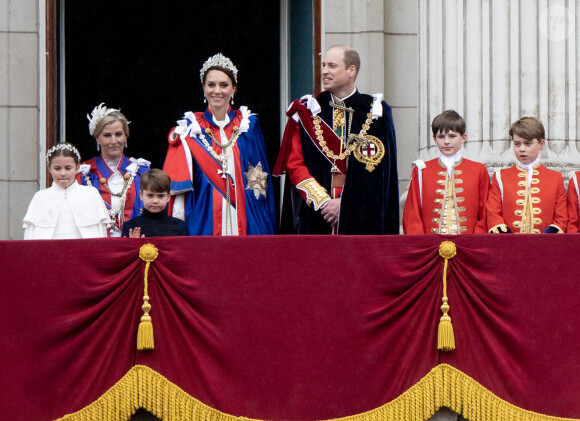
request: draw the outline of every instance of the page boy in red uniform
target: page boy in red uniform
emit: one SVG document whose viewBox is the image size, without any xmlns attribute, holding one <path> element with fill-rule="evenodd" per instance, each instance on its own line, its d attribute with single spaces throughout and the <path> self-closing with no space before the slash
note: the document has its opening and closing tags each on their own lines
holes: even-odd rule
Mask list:
<svg viewBox="0 0 580 421">
<path fill-rule="evenodd" d="M 514 166 L 498 171 L 494 174 L 487 204 L 488 229 L 490 233 L 563 233 L 567 225 L 567 212 L 566 193 L 562 175 L 541 165 L 539 155 L 546 143 L 544 127 L 539 119 L 531 117 L 523 117 L 512 124 L 509 133 L 512 139 L 517 162 Z"/>
<path fill-rule="evenodd" d="M 486 212 L 485 208 L 490 182 L 487 170 L 483 164 L 462 158 L 461 147 L 466 140 L 465 121 L 458 113 L 452 110 L 448 110 L 435 117 L 432 123 L 433 138 L 440 151 L 439 158 L 424 162 L 420 160 L 415 161 L 411 181 L 403 215 L 403 228 L 405 234 L 429 234 L 433 233 L 444 234 L 486 233 Z"/>
</svg>

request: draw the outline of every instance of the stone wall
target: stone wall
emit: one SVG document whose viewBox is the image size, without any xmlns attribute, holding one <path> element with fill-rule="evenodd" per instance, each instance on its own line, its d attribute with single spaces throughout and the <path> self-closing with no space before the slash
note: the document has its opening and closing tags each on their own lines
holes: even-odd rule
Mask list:
<svg viewBox="0 0 580 421">
<path fill-rule="evenodd" d="M 580 69 L 578 65 L 580 32 L 577 28 L 580 20 L 580 0 L 507 0 L 503 1 L 473 0 L 466 2 L 451 0 L 419 0 L 419 152 L 422 160 L 437 156 L 437 149 L 431 139 L 429 125 L 435 115 L 446 109 L 454 108 L 465 118 L 467 129 L 466 155 L 486 164 L 490 171 L 515 163 L 515 157 L 509 140 L 509 126 L 522 116 L 532 116 L 540 118 L 546 130 L 547 146 L 540 156 L 544 164 L 565 174 L 571 169 L 580 167 L 578 109 L 580 102 Z"/>
<path fill-rule="evenodd" d="M 430 123 L 436 115 L 447 109 L 455 109 L 466 119 L 468 137 L 463 154 L 487 165 L 490 172 L 515 163 L 508 132 L 512 122 L 523 116 L 538 116 L 546 128 L 547 145 L 541 156 L 544 164 L 563 173 L 566 180 L 569 170 L 580 169 L 580 128 L 578 110 L 580 103 L 580 0 L 471 0 L 467 2 L 455 0 L 334 0 L 324 2 L 323 48 L 336 44 L 347 44 L 358 50 L 361 56 L 362 66 L 357 85 L 362 92 L 383 92 L 393 111 L 397 135 L 399 182 L 402 208 L 404 204 L 413 161 L 418 158 L 426 160 L 439 155 L 430 131 Z"/>
<path fill-rule="evenodd" d="M 407 189 L 411 172 L 411 164 L 417 157 L 419 145 L 417 119 L 418 84 L 417 23 L 417 2 L 405 0 L 333 0 L 324 2 L 323 41 L 323 50 L 333 45 L 340 44 L 348 45 L 357 50 L 361 57 L 361 68 L 356 84 L 360 91 L 367 93 L 383 93 L 385 101 L 392 107 L 397 138 L 399 183 L 401 193 Z"/>
<path fill-rule="evenodd" d="M 0 239 L 22 239 L 22 220 L 30 200 L 39 187 L 39 173 L 45 169 L 39 166 L 39 129 L 38 48 L 39 43 L 38 26 L 38 0 L 0 0 Z"/>
</svg>

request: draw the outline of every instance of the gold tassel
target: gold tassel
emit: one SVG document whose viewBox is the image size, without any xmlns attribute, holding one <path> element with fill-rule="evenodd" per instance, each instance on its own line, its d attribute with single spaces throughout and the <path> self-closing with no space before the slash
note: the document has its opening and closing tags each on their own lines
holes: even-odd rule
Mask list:
<svg viewBox="0 0 580 421">
<path fill-rule="evenodd" d="M 143 298 L 144 302 L 142 306 L 143 312 L 138 329 L 137 338 L 137 350 L 141 351 L 152 350 L 154 349 L 154 340 L 152 320 L 149 314 L 151 307 L 148 294 L 148 272 L 151 261 L 152 263 L 158 256 L 158 249 L 152 244 L 149 243 L 144 245 L 140 248 L 139 257 L 146 262 L 144 273 L 144 294 Z"/>
<path fill-rule="evenodd" d="M 148 302 L 149 298 L 146 294 L 143 298 L 144 298 L 144 303 L 142 307 L 144 313 L 142 317 L 138 328 L 137 341 L 137 349 L 140 351 L 149 350 L 153 350 L 154 346 L 153 327 L 150 315 L 148 314 L 152 306 Z"/>
<path fill-rule="evenodd" d="M 440 320 L 438 331 L 438 349 L 444 351 L 448 352 L 455 349 L 455 341 L 453 329 L 450 316 L 448 314 L 450 307 L 448 303 L 447 290 L 447 274 L 448 260 L 456 255 L 456 247 L 454 243 L 450 241 L 445 241 L 440 244 L 439 251 L 440 256 L 445 258 L 443 276 L 443 293 L 441 309 L 443 314 Z"/>
</svg>

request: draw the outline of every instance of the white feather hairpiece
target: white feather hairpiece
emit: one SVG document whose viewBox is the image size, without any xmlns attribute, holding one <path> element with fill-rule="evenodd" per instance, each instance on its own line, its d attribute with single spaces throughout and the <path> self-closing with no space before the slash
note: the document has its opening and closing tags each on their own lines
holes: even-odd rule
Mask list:
<svg viewBox="0 0 580 421">
<path fill-rule="evenodd" d="M 231 60 L 220 53 L 218 53 L 211 57 L 206 60 L 202 67 L 200 71 L 200 78 L 203 85 L 203 78 L 204 74 L 208 71 L 208 69 L 215 66 L 224 68 L 230 70 L 233 74 L 234 78 L 234 82 L 238 83 L 237 82 L 237 75 L 238 69 L 236 68 Z"/>
<path fill-rule="evenodd" d="M 96 126 L 100 120 L 109 114 L 116 111 L 121 111 L 113 108 L 108 108 L 102 103 L 98 105 L 98 106 L 94 108 L 90 116 L 87 113 L 87 118 L 89 121 L 89 131 L 91 136 L 93 136 L 95 131 Z"/>
</svg>

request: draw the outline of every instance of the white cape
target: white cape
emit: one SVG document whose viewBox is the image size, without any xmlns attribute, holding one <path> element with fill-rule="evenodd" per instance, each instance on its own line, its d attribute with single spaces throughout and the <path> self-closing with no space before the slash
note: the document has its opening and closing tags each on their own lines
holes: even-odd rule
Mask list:
<svg viewBox="0 0 580 421">
<path fill-rule="evenodd" d="M 50 188 L 37 192 L 31 201 L 27 212 L 23 220 L 24 239 L 52 239 L 59 219 L 59 214 L 65 200 L 67 200 L 73 216 L 73 220 L 82 238 L 93 238 L 106 237 L 110 221 L 107 209 L 98 191 L 92 187 L 79 185 L 76 181 L 67 188 L 62 188 L 54 183 Z"/>
</svg>

